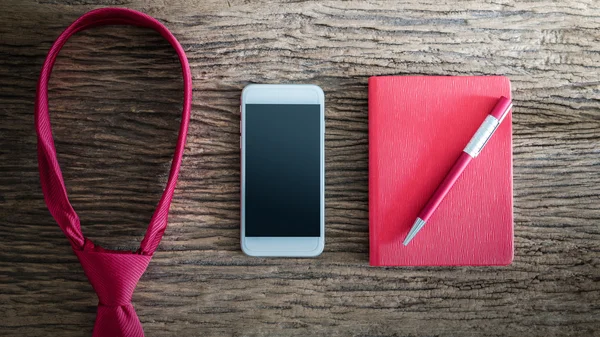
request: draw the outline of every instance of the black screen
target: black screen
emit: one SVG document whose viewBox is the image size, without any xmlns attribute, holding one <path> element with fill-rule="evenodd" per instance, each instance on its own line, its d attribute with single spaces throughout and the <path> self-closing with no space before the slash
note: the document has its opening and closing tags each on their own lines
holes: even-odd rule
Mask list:
<svg viewBox="0 0 600 337">
<path fill-rule="evenodd" d="M 316 104 L 303 105 L 293 104 L 247 104 L 245 118 L 246 149 L 245 154 L 245 235 L 249 237 L 320 237 L 320 204 L 320 134 L 321 130 L 320 115 L 320 105 Z"/>
</svg>

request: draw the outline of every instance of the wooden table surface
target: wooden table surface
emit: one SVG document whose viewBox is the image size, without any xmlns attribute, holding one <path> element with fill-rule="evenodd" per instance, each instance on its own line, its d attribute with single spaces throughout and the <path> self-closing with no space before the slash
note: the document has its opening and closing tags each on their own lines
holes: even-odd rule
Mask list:
<svg viewBox="0 0 600 337">
<path fill-rule="evenodd" d="M 62 30 L 83 13 L 100 5 L 121 5 L 147 12 L 165 24 L 183 45 L 190 60 L 194 83 L 193 111 L 183 165 L 165 236 L 132 300 L 148 336 L 600 336 L 600 7 L 598 1 L 431 1 L 409 0 L 400 2 L 354 1 L 143 1 L 32 1 L 6 0 L 0 4 L 0 336 L 91 336 L 97 299 L 67 241 L 44 205 L 38 176 L 33 113 L 36 81 L 46 52 Z M 509 267 L 449 268 L 373 268 L 368 266 L 368 201 L 367 80 L 370 75 L 507 75 L 513 83 L 515 261 Z M 164 186 L 176 138 L 182 101 L 182 83 L 176 54 L 157 33 L 134 27 L 103 27 L 83 32 L 70 39 L 60 54 L 50 82 L 50 105 L 56 143 L 70 199 L 81 219 L 84 233 L 104 247 L 135 250 Z M 241 88 L 250 83 L 315 83 L 326 92 L 326 245 L 324 254 L 314 259 L 267 259 L 246 257 L 239 247 L 239 99 Z"/>
</svg>

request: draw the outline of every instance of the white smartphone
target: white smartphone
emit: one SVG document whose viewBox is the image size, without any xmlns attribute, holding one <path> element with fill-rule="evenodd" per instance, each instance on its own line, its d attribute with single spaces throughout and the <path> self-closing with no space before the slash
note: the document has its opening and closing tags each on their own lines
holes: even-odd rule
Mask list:
<svg viewBox="0 0 600 337">
<path fill-rule="evenodd" d="M 253 84 L 245 87 L 242 92 L 241 103 L 240 145 L 241 153 L 241 246 L 244 253 L 251 256 L 310 257 L 319 255 L 323 251 L 325 234 L 324 215 L 324 94 L 321 88 L 315 85 L 289 85 Z"/>
</svg>

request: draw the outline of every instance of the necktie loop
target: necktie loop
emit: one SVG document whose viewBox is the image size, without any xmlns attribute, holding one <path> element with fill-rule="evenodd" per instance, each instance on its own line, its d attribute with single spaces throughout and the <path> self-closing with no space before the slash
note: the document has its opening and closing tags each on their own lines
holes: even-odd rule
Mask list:
<svg viewBox="0 0 600 337">
<path fill-rule="evenodd" d="M 177 40 L 165 26 L 155 19 L 143 13 L 125 8 L 101 8 L 86 13 L 70 25 L 57 39 L 52 46 L 42 67 L 37 87 L 35 107 L 35 122 L 38 139 L 38 162 L 41 186 L 48 209 L 71 243 L 72 247 L 82 266 L 87 277 L 98 296 L 99 301 L 93 337 L 143 337 L 144 333 L 140 322 L 131 303 L 132 295 L 139 280 L 146 269 L 166 229 L 170 204 L 173 196 L 183 155 L 191 111 L 192 83 L 190 67 L 184 50 Z M 94 244 L 83 235 L 78 216 L 70 204 L 57 156 L 51 128 L 48 105 L 48 84 L 54 63 L 59 52 L 70 36 L 82 30 L 92 27 L 111 24 L 132 25 L 154 29 L 166 39 L 177 52 L 181 66 L 184 88 L 182 117 L 176 146 L 166 187 L 148 226 L 147 230 L 138 250 L 134 252 L 108 250 Z"/>
</svg>

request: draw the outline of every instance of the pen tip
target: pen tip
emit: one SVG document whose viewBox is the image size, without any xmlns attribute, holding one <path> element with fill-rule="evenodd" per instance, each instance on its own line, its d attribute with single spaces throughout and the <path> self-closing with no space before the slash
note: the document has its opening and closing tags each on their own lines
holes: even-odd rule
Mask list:
<svg viewBox="0 0 600 337">
<path fill-rule="evenodd" d="M 403 242 L 403 245 L 406 246 L 409 244 L 416 235 L 424 226 L 426 222 L 420 218 L 417 218 L 411 229 Z"/>
</svg>

